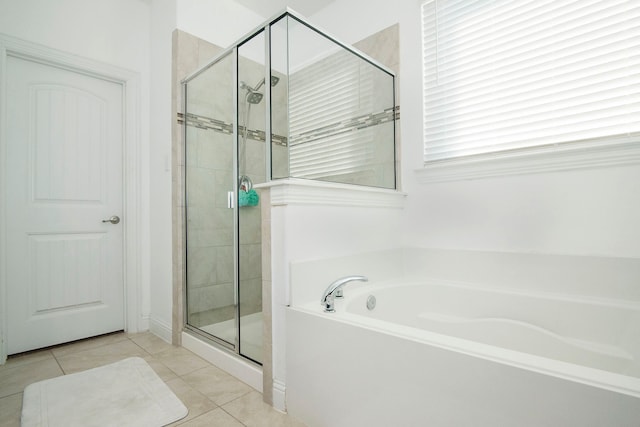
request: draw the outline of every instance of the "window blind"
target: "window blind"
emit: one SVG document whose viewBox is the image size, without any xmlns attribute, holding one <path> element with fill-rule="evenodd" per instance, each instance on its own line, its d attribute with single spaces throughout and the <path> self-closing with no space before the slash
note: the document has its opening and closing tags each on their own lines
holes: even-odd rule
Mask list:
<svg viewBox="0 0 640 427">
<path fill-rule="evenodd" d="M 503 151 L 582 141 L 639 140 L 640 125 L 640 2 L 619 0 L 427 0 L 422 5 L 423 55 L 423 134 L 425 162 Z"/>
</svg>

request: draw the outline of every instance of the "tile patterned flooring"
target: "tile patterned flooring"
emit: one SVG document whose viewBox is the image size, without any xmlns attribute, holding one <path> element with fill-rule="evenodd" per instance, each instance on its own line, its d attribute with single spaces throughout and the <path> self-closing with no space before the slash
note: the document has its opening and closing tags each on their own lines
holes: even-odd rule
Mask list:
<svg viewBox="0 0 640 427">
<path fill-rule="evenodd" d="M 187 427 L 210 426 L 240 427 L 244 426 L 285 427 L 305 427 L 302 423 L 285 414 L 279 412 L 263 402 L 261 394 L 242 382 L 187 350 L 181 347 L 172 346 L 149 332 L 137 334 L 116 333 L 10 357 L 5 365 L 0 366 L 0 427 L 20 426 L 20 416 L 22 404 L 22 394 L 25 387 L 31 383 L 104 365 L 129 357 L 136 356 L 144 358 L 187 407 L 190 411 L 187 417 L 172 424 Z"/>
</svg>

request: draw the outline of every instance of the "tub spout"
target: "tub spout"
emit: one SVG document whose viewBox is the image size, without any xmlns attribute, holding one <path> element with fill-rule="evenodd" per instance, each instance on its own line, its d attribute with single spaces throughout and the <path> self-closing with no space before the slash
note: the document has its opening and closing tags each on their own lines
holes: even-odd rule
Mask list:
<svg viewBox="0 0 640 427">
<path fill-rule="evenodd" d="M 368 277 L 357 275 L 353 276 L 349 276 L 338 279 L 331 284 L 325 291 L 321 299 L 321 303 L 324 307 L 324 312 L 335 312 L 334 304 L 336 296 L 342 296 L 342 287 L 347 283 L 353 281 L 368 281 Z"/>
</svg>

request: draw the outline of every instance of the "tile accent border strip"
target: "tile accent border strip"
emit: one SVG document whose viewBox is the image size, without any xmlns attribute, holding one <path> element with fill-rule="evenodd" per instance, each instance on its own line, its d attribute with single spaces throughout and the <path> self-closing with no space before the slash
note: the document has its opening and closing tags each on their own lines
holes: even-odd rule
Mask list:
<svg viewBox="0 0 640 427">
<path fill-rule="evenodd" d="M 186 122 L 187 126 L 191 126 L 202 129 L 215 131 L 230 135 L 233 134 L 233 124 L 219 120 L 194 114 L 188 113 Z M 248 129 L 247 134 L 247 138 L 262 142 L 266 140 L 264 131 Z M 272 139 L 273 143 L 282 146 L 287 146 L 288 142 L 286 136 L 284 136 L 273 134 Z M 179 125 L 183 125 L 185 121 L 183 113 L 179 112 L 177 114 L 177 121 Z M 240 126 L 238 131 L 242 134 L 244 131 L 244 127 Z"/>
<path fill-rule="evenodd" d="M 400 119 L 399 106 L 386 109 L 381 112 L 367 114 L 342 121 L 289 138 L 282 135 L 273 134 L 272 139 L 273 143 L 284 147 L 290 145 L 296 145 L 314 141 L 321 138 L 325 138 L 337 134 L 362 129 L 373 126 Z M 233 124 L 212 118 L 189 113 L 186 116 L 186 125 L 202 129 L 215 131 L 230 135 L 233 134 Z M 266 140 L 264 131 L 259 130 L 247 129 L 247 137 L 254 140 L 263 142 Z M 177 122 L 182 126 L 185 122 L 185 118 L 183 113 L 177 112 Z M 238 130 L 241 134 L 245 131 L 241 125 Z"/>
<path fill-rule="evenodd" d="M 399 106 L 395 106 L 376 113 L 371 113 L 352 118 L 299 134 L 291 137 L 290 142 L 291 146 L 312 142 L 318 139 L 329 137 L 334 135 L 366 128 L 393 121 L 399 119 Z"/>
</svg>

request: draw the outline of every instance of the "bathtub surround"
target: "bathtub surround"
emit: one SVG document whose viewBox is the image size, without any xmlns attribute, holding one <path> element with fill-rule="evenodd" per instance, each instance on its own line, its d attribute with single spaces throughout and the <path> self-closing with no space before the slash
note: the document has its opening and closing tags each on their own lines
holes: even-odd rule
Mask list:
<svg viewBox="0 0 640 427">
<path fill-rule="evenodd" d="M 368 269 L 373 280 L 386 280 L 398 278 L 417 280 L 424 278 L 445 280 L 508 289 L 515 292 L 540 292 L 596 298 L 626 301 L 633 303 L 640 303 L 640 289 L 637 285 L 637 280 L 640 275 L 640 260 L 633 258 L 615 258 L 604 256 L 590 256 L 495 252 L 411 247 L 372 252 L 364 252 L 354 255 L 295 262 L 291 264 L 291 285 L 292 304 L 299 305 L 317 299 L 328 283 L 342 274 L 364 273 L 359 270 Z"/>
<path fill-rule="evenodd" d="M 434 426 L 464 425 L 521 426 L 556 425 L 635 425 L 640 416 L 640 346 L 637 339 L 640 322 L 640 291 L 636 283 L 640 273 L 640 261 L 633 259 L 405 248 L 291 264 L 292 304 L 287 313 L 287 407 L 290 413 L 312 426 L 389 425 L 420 425 L 427 420 Z M 345 300 L 336 303 L 336 313 L 323 313 L 318 299 L 327 283 L 343 274 L 368 275 L 370 282 L 345 288 Z M 328 372 L 319 372 L 312 367 L 325 357 L 341 361 Z M 377 296 L 377 307 L 370 312 L 365 306 L 368 295 Z M 314 337 L 331 336 L 331 345 Z M 319 408 L 332 407 L 330 414 Z"/>
<path fill-rule="evenodd" d="M 341 319 L 328 319 L 291 308 L 288 317 L 288 347 L 287 406 L 289 414 L 312 426 L 350 426 L 427 425 L 437 427 L 464 425 L 500 427 L 521 426 L 525 427 L 598 425 L 635 426 L 640 416 L 639 397 L 622 394 L 574 381 L 470 355 L 460 351 L 453 351 L 433 340 L 426 342 L 419 336 L 399 335 L 382 331 L 365 323 L 364 327 Z M 327 359 L 340 361 L 326 372 L 309 366 Z M 309 335 L 331 336 L 331 346 L 321 340 L 311 340 Z"/>
</svg>

